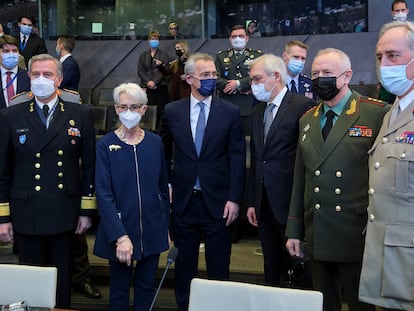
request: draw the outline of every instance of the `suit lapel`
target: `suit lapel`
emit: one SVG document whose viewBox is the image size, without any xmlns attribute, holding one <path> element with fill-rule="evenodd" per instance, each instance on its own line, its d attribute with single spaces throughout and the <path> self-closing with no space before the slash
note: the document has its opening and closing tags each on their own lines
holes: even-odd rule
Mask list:
<svg viewBox="0 0 414 311">
<path fill-rule="evenodd" d="M 188 100 L 183 101 L 181 106 L 180 109 L 183 109 L 182 113 L 178 114 L 179 115 L 184 116 L 184 118 L 182 121 L 185 138 L 187 141 L 188 147 L 189 145 L 193 154 L 194 152 L 195 157 L 197 157 L 197 153 L 196 151 L 194 142 L 191 129 L 190 112 L 190 107 L 191 105 L 190 98 L 186 99 Z"/>
<path fill-rule="evenodd" d="M 349 99 L 338 119 L 333 127 L 321 149 L 321 155 L 319 165 L 326 159 L 349 132 L 349 128 L 356 123 L 359 118 L 359 96 L 354 92 Z M 321 131 L 319 134 L 322 137 Z"/>
<path fill-rule="evenodd" d="M 413 121 L 414 102 L 411 103 L 411 104 L 404 109 L 404 111 L 399 113 L 399 114 L 389 126 L 389 120 L 392 112 L 395 107 L 396 103 L 394 103 L 392 107 L 384 118 L 384 122 L 386 122 L 387 128 L 385 134 L 386 135 L 388 135 L 396 131 L 408 123 Z"/>
<path fill-rule="evenodd" d="M 264 118 L 264 112 L 266 108 L 266 103 L 262 102 L 255 108 L 256 111 L 254 112 L 255 116 L 252 123 L 252 127 L 251 132 L 253 133 L 257 133 L 258 137 L 257 136 L 257 140 L 258 142 L 259 140 L 261 149 L 265 148 L 264 147 L 264 124 L 263 126 Z"/>
<path fill-rule="evenodd" d="M 292 92 L 287 92 L 283 98 L 275 116 L 273 120 L 267 136 L 267 141 L 270 141 L 272 136 L 277 132 L 277 128 L 279 127 L 281 120 L 283 120 L 284 116 L 289 108 L 289 104 L 291 100 L 292 96 Z M 265 146 L 265 148 L 267 144 L 266 142 Z"/>
<path fill-rule="evenodd" d="M 216 129 L 220 127 L 219 124 L 222 107 L 221 103 L 213 98 L 211 102 L 211 104 L 209 114 L 207 121 L 204 135 L 201 149 L 200 154 L 200 156 L 203 152 L 206 146 L 209 139 L 214 138 L 215 132 L 216 134 Z"/>
<path fill-rule="evenodd" d="M 27 104 L 27 108 L 26 112 L 25 117 L 27 121 L 30 125 L 32 129 L 36 131 L 39 135 L 44 135 L 45 129 L 45 128 L 41 121 L 36 109 L 36 104 L 34 100 L 33 101 L 26 103 Z M 25 105 L 25 103 L 22 103 L 22 105 Z"/>
<path fill-rule="evenodd" d="M 51 122 L 50 123 L 43 140 L 42 141 L 40 147 L 41 149 L 47 145 L 57 134 L 61 132 L 61 128 L 65 126 L 67 119 L 67 113 L 65 113 L 65 107 L 64 103 L 60 101 L 60 98 L 59 101 L 53 113 Z M 73 126 L 76 127 L 76 125 Z"/>
</svg>

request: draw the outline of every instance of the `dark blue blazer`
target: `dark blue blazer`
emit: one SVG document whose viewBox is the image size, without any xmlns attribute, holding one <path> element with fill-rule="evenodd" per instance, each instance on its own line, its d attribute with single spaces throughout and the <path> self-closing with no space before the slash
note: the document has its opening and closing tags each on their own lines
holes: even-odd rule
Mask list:
<svg viewBox="0 0 414 311">
<path fill-rule="evenodd" d="M 160 134 L 163 140 L 166 152 L 167 161 L 173 161 L 173 168 L 170 180 L 173 188 L 173 203 L 172 212 L 179 216 L 184 213 L 188 205 L 197 176 L 199 177 L 204 200 L 212 216 L 218 219 L 222 218 L 224 206 L 227 201 L 242 202 L 243 188 L 245 177 L 245 138 L 239 108 L 219 98 L 213 98 L 203 140 L 200 156 L 198 158 L 192 136 L 190 121 L 190 98 L 185 98 L 166 105 L 161 123 Z M 174 158 L 172 155 L 172 143 L 174 143 Z"/>
<path fill-rule="evenodd" d="M 267 197 L 273 214 L 280 224 L 286 224 L 288 213 L 292 188 L 294 167 L 299 131 L 299 119 L 307 110 L 316 105 L 316 102 L 309 98 L 288 91 L 283 98 L 281 104 L 269 130 L 268 136 L 265 144 L 264 141 L 263 119 L 266 103 L 261 103 L 254 108 L 251 115 L 251 166 L 248 183 L 248 206 L 256 208 L 257 219 L 260 219 L 260 215 L 263 190 L 266 190 Z"/>
<path fill-rule="evenodd" d="M 26 67 L 28 67 L 28 63 L 31 57 L 35 55 L 42 54 L 46 54 L 48 53 L 47 48 L 45 42 L 46 41 L 37 34 L 33 33 L 32 32 L 27 40 L 27 41 L 26 45 L 24 49 L 20 49 L 20 54 L 24 57 L 25 61 Z M 15 36 L 19 43 L 21 43 L 20 37 L 20 33 L 19 33 Z"/>
<path fill-rule="evenodd" d="M 79 88 L 80 72 L 78 64 L 75 59 L 71 56 L 67 57 L 62 64 L 63 68 L 63 79 L 60 85 L 61 90 L 62 89 L 66 89 L 78 91 Z"/>
<path fill-rule="evenodd" d="M 26 70 L 19 68 L 18 67 L 17 78 L 17 89 L 15 93 L 17 94 L 30 91 L 30 80 L 29 78 Z M 3 89 L 6 86 L 3 86 L 2 79 L 0 79 L 0 85 L 2 92 L 1 91 L 0 102 L 0 109 L 6 108 L 6 98 L 5 100 Z"/>
<path fill-rule="evenodd" d="M 316 99 L 316 94 L 313 93 L 312 86 L 312 80 L 308 77 L 301 74 L 300 73 L 298 80 L 299 87 L 298 92 L 298 94 L 300 94 L 310 98 Z"/>
</svg>

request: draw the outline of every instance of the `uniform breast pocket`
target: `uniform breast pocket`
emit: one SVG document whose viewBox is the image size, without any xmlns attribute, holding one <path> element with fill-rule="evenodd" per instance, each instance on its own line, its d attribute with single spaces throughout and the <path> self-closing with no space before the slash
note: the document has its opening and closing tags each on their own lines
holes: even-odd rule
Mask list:
<svg viewBox="0 0 414 311">
<path fill-rule="evenodd" d="M 384 167 L 390 167 L 394 172 L 394 180 L 388 180 L 388 183 L 393 182 L 393 185 L 389 185 L 395 187 L 395 191 L 405 193 L 414 191 L 414 145 L 401 143 L 397 148 L 391 148 L 387 154 L 387 160 L 388 164 Z"/>
</svg>

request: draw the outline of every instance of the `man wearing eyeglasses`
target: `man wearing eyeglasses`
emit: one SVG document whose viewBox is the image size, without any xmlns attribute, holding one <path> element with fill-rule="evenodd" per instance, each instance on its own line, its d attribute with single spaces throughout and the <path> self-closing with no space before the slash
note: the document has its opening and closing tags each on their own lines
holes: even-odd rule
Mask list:
<svg viewBox="0 0 414 311">
<path fill-rule="evenodd" d="M 206 265 L 208 277 L 214 279 L 228 279 L 231 248 L 231 225 L 239 215 L 239 205 L 242 199 L 245 171 L 245 138 L 239 109 L 233 105 L 213 96 L 217 78 L 216 66 L 212 57 L 203 53 L 196 53 L 189 57 L 185 66 L 186 81 L 191 87 L 191 96 L 166 105 L 161 123 L 160 134 L 164 143 L 168 167 L 172 167 L 170 179 L 172 198 L 172 214 L 171 219 L 174 244 L 180 250 L 175 265 L 175 292 L 178 310 L 183 311 L 188 309 L 190 282 L 197 273 L 200 239 L 205 242 Z"/>
<path fill-rule="evenodd" d="M 218 53 L 215 60 L 217 70 L 220 74 L 217 80 L 217 88 L 220 97 L 240 107 L 242 116 L 249 116 L 253 105 L 254 99 L 249 82 L 249 63 L 262 54 L 261 50 L 254 50 L 246 47 L 249 37 L 247 34 L 246 29 L 241 25 L 236 25 L 232 27 L 229 37 L 229 40 L 232 48 Z"/>
<path fill-rule="evenodd" d="M 180 39 L 178 24 L 175 22 L 173 22 L 169 24 L 169 31 L 170 39 L 176 40 Z"/>
</svg>

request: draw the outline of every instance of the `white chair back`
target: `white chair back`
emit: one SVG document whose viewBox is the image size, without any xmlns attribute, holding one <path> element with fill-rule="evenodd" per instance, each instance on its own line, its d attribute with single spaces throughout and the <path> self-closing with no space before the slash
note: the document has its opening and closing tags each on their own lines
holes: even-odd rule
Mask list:
<svg viewBox="0 0 414 311">
<path fill-rule="evenodd" d="M 189 311 L 227 311 L 231 310 L 244 311 L 268 311 L 272 310 L 279 311 L 322 311 L 323 307 L 323 294 L 317 291 L 304 290 L 274 287 L 244 283 L 227 281 L 220 281 L 200 279 L 194 278 L 191 283 Z"/>
<path fill-rule="evenodd" d="M 0 303 L 1 305 L 13 303 L 21 301 L 27 301 L 30 306 L 46 308 L 54 308 L 56 300 L 57 272 L 57 268 L 53 267 L 45 267 L 10 264 L 0 264 Z"/>
</svg>

